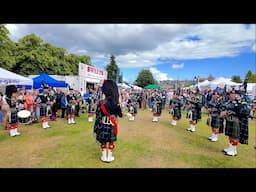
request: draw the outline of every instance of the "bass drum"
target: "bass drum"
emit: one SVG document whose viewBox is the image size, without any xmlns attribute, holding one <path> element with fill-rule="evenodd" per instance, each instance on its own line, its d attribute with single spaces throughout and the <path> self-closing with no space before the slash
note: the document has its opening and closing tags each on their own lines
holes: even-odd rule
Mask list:
<svg viewBox="0 0 256 192">
<path fill-rule="evenodd" d="M 25 124 L 29 122 L 31 114 L 31 112 L 27 110 L 23 110 L 19 111 L 17 115 L 18 115 L 18 119 L 19 123 L 24 123 Z"/>
</svg>

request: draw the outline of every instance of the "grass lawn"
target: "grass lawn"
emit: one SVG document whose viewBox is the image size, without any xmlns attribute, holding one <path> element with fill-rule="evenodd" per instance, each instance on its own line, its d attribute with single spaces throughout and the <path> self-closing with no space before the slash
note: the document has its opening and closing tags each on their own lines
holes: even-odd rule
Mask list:
<svg viewBox="0 0 256 192">
<path fill-rule="evenodd" d="M 185 131 L 189 126 L 184 113 L 182 119 L 175 127 L 170 124 L 170 116 L 165 109 L 158 123 L 152 123 L 152 113 L 147 110 L 143 111 L 139 110 L 136 118 L 134 122 L 129 122 L 126 117 L 119 119 L 119 134 L 113 154 L 116 160 L 111 163 L 104 163 L 100 161 L 101 151 L 92 134 L 93 123 L 87 122 L 87 115 L 83 114 L 78 118 L 76 118 L 76 125 L 68 125 L 66 120 L 60 118 L 55 122 L 48 122 L 53 127 L 45 130 L 41 127 L 41 123 L 26 126 L 21 123 L 19 129 L 22 135 L 14 138 L 10 137 L 8 131 L 4 130 L 2 125 L 0 131 L 0 168 L 256 168 L 256 150 L 254 149 L 256 138 L 256 121 L 250 121 L 249 128 L 249 145 L 240 145 L 237 147 L 238 155 L 234 157 L 224 155 L 222 150 L 228 146 L 228 138 L 224 135 L 219 135 L 219 142 L 211 142 L 207 139 L 211 134 L 211 129 L 206 124 L 206 115 L 203 115 L 203 120 L 197 124 L 196 132 L 193 133 Z"/>
</svg>

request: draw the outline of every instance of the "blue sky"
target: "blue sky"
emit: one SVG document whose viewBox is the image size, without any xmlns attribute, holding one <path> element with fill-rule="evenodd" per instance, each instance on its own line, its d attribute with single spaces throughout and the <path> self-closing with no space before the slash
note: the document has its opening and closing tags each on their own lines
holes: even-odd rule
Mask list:
<svg viewBox="0 0 256 192">
<path fill-rule="evenodd" d="M 208 77 L 210 74 L 215 77 L 221 77 L 230 78 L 234 75 L 239 75 L 242 80 L 248 71 L 249 69 L 256 74 L 256 58 L 255 53 L 251 52 L 252 53 L 244 53 L 238 56 L 230 58 L 224 58 L 202 59 L 193 60 L 167 61 L 163 62 L 153 67 L 126 68 L 120 68 L 126 81 L 132 82 L 136 79 L 139 72 L 143 69 L 151 70 L 155 71 L 159 71 L 160 74 L 164 74 L 171 79 L 188 79 L 192 80 L 195 76 L 204 77 Z M 183 68 L 173 69 L 172 65 L 177 63 L 183 64 Z M 94 65 L 102 69 L 104 66 L 103 62 L 96 62 Z"/>
<path fill-rule="evenodd" d="M 193 79 L 194 76 L 206 77 L 211 74 L 215 77 L 224 77 L 229 78 L 233 75 L 238 75 L 243 79 L 248 70 L 256 71 L 256 29 L 255 24 L 8 24 L 7 27 L 10 32 L 10 37 L 15 41 L 24 36 L 33 33 L 41 37 L 44 41 L 66 49 L 69 53 L 73 53 L 83 55 L 87 55 L 91 57 L 92 64 L 99 68 L 104 69 L 109 62 L 109 58 L 111 53 L 115 55 L 117 63 L 121 70 L 126 81 L 132 82 L 136 79 L 139 72 L 143 69 L 149 69 L 157 80 L 178 79 Z"/>
</svg>

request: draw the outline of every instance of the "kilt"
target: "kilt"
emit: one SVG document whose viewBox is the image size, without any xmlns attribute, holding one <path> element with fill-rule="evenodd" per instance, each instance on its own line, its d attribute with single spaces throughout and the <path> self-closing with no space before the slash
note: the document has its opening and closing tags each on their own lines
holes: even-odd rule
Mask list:
<svg viewBox="0 0 256 192">
<path fill-rule="evenodd" d="M 52 112 L 50 105 L 42 104 L 41 103 L 40 110 L 40 116 L 42 117 L 49 116 L 53 113 Z"/>
<path fill-rule="evenodd" d="M 101 111 L 100 108 L 97 108 L 96 114 L 96 118 L 94 126 L 94 132 L 96 135 L 96 140 L 101 143 L 105 143 L 109 142 L 112 143 L 116 141 L 118 136 L 114 135 L 114 126 L 111 124 L 104 124 L 103 122 L 103 118 L 104 116 Z"/>
<path fill-rule="evenodd" d="M 113 142 L 117 140 L 117 138 L 114 134 L 114 127 L 111 125 L 105 125 L 101 124 L 98 128 L 96 132 L 96 137 L 97 141 L 101 142 L 99 143 Z"/>
<path fill-rule="evenodd" d="M 214 128 L 219 129 L 219 133 L 223 133 L 224 129 L 224 119 L 222 118 L 218 115 L 216 116 L 212 116 L 211 119 L 211 127 Z"/>
<path fill-rule="evenodd" d="M 173 111 L 173 117 L 177 117 L 178 120 L 181 119 L 181 110 L 178 108 L 174 108 Z"/>
<path fill-rule="evenodd" d="M 195 121 L 197 120 L 197 112 L 194 110 L 192 110 L 192 120 Z"/>
<path fill-rule="evenodd" d="M 220 121 L 219 133 L 223 133 L 224 131 L 224 117 L 223 119 L 221 116 Z"/>
<path fill-rule="evenodd" d="M 215 114 L 211 116 L 211 127 L 216 128 L 218 129 L 221 125 L 220 116 L 217 114 Z"/>
<path fill-rule="evenodd" d="M 154 103 L 152 109 L 153 114 L 155 114 L 159 116 L 161 115 L 162 111 L 162 104 L 160 103 Z"/>
<path fill-rule="evenodd" d="M 240 121 L 240 135 L 239 142 L 242 144 L 248 144 L 248 118 L 241 118 Z"/>
<path fill-rule="evenodd" d="M 18 119 L 17 112 L 16 108 L 11 108 L 9 114 L 9 123 L 14 124 L 18 122 Z"/>
<path fill-rule="evenodd" d="M 68 104 L 67 107 L 67 113 L 68 115 L 75 114 L 75 105 Z"/>
<path fill-rule="evenodd" d="M 229 136 L 235 139 L 239 139 L 240 137 L 240 123 L 238 117 L 234 116 L 229 116 L 226 118 L 226 122 L 225 135 Z"/>
</svg>

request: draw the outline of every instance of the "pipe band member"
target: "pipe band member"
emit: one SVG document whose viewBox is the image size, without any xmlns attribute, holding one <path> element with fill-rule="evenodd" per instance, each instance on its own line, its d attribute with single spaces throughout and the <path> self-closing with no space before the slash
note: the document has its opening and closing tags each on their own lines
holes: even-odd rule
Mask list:
<svg viewBox="0 0 256 192">
<path fill-rule="evenodd" d="M 50 128 L 49 123 L 48 125 L 49 118 L 52 114 L 51 105 L 51 98 L 49 92 L 49 87 L 45 84 L 43 84 L 43 93 L 39 95 L 41 101 L 40 106 L 40 115 L 42 118 L 42 128 L 45 129 Z"/>
<path fill-rule="evenodd" d="M 187 131 L 195 132 L 196 130 L 196 125 L 201 118 L 201 112 L 202 104 L 200 103 L 200 99 L 199 95 L 195 96 L 196 95 L 192 94 L 190 99 L 187 100 L 188 108 L 187 119 L 189 120 L 190 126 L 191 127 L 187 128 Z"/>
<path fill-rule="evenodd" d="M 111 80 L 105 80 L 102 87 L 103 99 L 101 99 L 97 107 L 96 112 L 96 118 L 93 131 L 94 131 L 94 135 L 96 136 L 96 141 L 100 143 L 101 145 L 101 153 L 102 151 L 101 160 L 104 162 L 111 162 L 115 159 L 112 154 L 115 147 L 114 143 L 117 139 L 118 130 L 118 126 L 117 117 L 121 117 L 123 116 L 121 108 L 119 102 L 119 97 L 118 88 L 115 82 Z"/>
<path fill-rule="evenodd" d="M 226 155 L 233 156 L 237 155 L 237 147 L 239 143 L 242 144 L 248 144 L 248 134 L 249 136 L 248 127 L 248 120 L 250 112 L 250 110 L 246 100 L 239 98 L 239 93 L 234 90 L 233 89 L 230 93 L 230 100 L 228 104 L 226 106 L 226 110 L 222 112 L 222 116 L 224 116 L 226 120 L 225 135 L 229 136 L 229 147 L 224 149 L 224 151 Z"/>
<path fill-rule="evenodd" d="M 8 103 L 9 107 L 9 109 L 7 113 L 7 118 L 8 120 L 7 127 L 10 133 L 11 138 L 12 137 L 21 135 L 20 134 L 20 132 L 18 132 L 18 113 L 17 94 L 17 89 L 15 85 L 7 85 L 6 88 L 6 102 Z"/>
<path fill-rule="evenodd" d="M 169 105 L 170 113 L 172 117 L 172 122 L 170 123 L 174 126 L 178 125 L 177 124 L 177 121 L 181 119 L 181 109 L 182 105 L 181 100 L 178 95 L 174 94 L 172 99 L 170 101 Z"/>
<path fill-rule="evenodd" d="M 73 88 L 68 89 L 70 90 L 69 94 L 67 96 L 67 102 L 68 102 L 67 106 L 67 110 L 68 124 L 75 124 L 74 118 L 75 119 L 76 100 L 76 96 L 75 96 Z"/>
<path fill-rule="evenodd" d="M 137 113 L 137 99 L 135 95 L 134 94 L 130 94 L 130 97 L 127 102 L 128 108 L 128 113 L 132 115 L 129 116 L 129 121 L 134 121 L 135 119 L 135 117 Z"/>
<path fill-rule="evenodd" d="M 208 110 L 209 114 L 210 122 L 208 122 L 209 126 L 211 126 L 212 131 L 212 135 L 209 138 L 210 141 L 214 142 L 218 141 L 218 135 L 219 133 L 223 133 L 224 125 L 224 119 L 221 115 L 222 109 L 222 103 L 220 99 L 221 97 L 218 95 L 216 94 L 212 96 L 212 100 L 208 103 Z"/>
<path fill-rule="evenodd" d="M 161 116 L 162 110 L 162 99 L 158 91 L 156 89 L 151 98 L 151 100 L 153 105 L 152 107 L 153 117 L 152 122 L 158 122 L 159 117 Z"/>
</svg>

